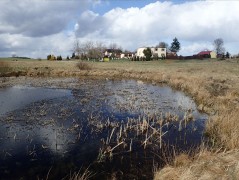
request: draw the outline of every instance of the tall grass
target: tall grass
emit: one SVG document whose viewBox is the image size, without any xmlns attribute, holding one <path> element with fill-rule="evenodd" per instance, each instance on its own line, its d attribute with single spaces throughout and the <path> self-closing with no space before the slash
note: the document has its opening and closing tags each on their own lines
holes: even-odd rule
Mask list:
<svg viewBox="0 0 239 180">
<path fill-rule="evenodd" d="M 165 83 L 178 90 L 185 92 L 195 100 L 200 110 L 209 113 L 209 120 L 206 124 L 206 128 L 205 132 L 210 140 L 215 149 L 231 150 L 226 153 L 219 152 L 215 154 L 210 151 L 202 151 L 200 157 L 200 152 L 194 159 L 190 159 L 189 164 L 181 163 L 180 169 L 176 169 L 175 165 L 168 167 L 158 173 L 167 172 L 168 174 L 173 171 L 176 180 L 183 173 L 190 174 L 186 177 L 191 177 L 192 173 L 197 175 L 193 168 L 198 163 L 202 165 L 201 167 L 206 171 L 207 168 L 211 172 L 215 165 L 208 166 L 204 166 L 203 162 L 210 164 L 210 159 L 216 163 L 216 158 L 225 157 L 224 159 L 231 158 L 232 165 L 237 171 L 239 167 L 235 165 L 234 160 L 239 159 L 239 152 L 235 152 L 239 147 L 239 125 L 238 121 L 239 113 L 239 63 L 235 60 L 216 61 L 212 60 L 206 61 L 202 60 L 188 61 L 174 61 L 168 60 L 166 61 L 132 62 L 128 61 L 121 62 L 115 61 L 108 63 L 94 63 L 94 71 L 89 71 L 86 75 L 92 75 L 100 77 L 107 77 L 109 76 L 117 78 L 117 77 L 130 79 L 131 78 L 149 81 L 153 83 Z M 70 75 L 77 75 L 81 76 L 86 74 L 86 72 L 81 70 L 90 70 L 92 65 L 85 62 L 79 62 L 76 66 L 74 62 L 66 62 L 56 63 L 48 62 L 42 62 L 38 64 L 29 62 L 28 64 L 22 64 L 26 62 L 18 62 L 19 65 L 24 66 L 34 66 L 39 65 L 46 66 L 46 63 L 54 70 L 51 75 L 63 75 L 63 73 Z M 220 160 L 220 165 L 216 171 L 215 176 L 216 177 L 224 172 L 224 167 L 222 162 Z M 212 177 L 199 169 L 202 173 L 202 177 Z M 230 174 L 225 172 L 225 177 Z M 235 175 L 234 169 L 231 173 Z M 226 160 L 225 164 L 230 165 Z M 71 72 L 73 68 L 75 72 Z"/>
<path fill-rule="evenodd" d="M 11 68 L 9 63 L 4 61 L 0 61 L 0 73 L 4 73 L 9 72 L 13 69 Z"/>
<path fill-rule="evenodd" d="M 91 70 L 92 69 L 92 65 L 90 63 L 82 61 L 81 61 L 76 64 L 76 65 L 78 69 L 83 70 Z"/>
</svg>

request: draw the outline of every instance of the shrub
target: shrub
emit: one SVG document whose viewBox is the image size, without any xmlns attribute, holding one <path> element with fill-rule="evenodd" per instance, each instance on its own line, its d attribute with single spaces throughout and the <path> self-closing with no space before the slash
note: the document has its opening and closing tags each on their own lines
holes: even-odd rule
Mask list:
<svg viewBox="0 0 239 180">
<path fill-rule="evenodd" d="M 75 65 L 81 70 L 91 70 L 92 68 L 92 67 L 89 63 L 81 61 L 82 62 L 79 62 Z"/>
<path fill-rule="evenodd" d="M 61 56 L 57 56 L 57 59 L 58 61 L 63 59 L 62 58 Z"/>
</svg>

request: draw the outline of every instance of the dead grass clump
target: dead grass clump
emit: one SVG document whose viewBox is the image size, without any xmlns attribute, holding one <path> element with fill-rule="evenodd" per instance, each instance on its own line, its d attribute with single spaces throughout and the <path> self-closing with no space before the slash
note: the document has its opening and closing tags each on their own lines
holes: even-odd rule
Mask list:
<svg viewBox="0 0 239 180">
<path fill-rule="evenodd" d="M 194 157 L 194 161 L 192 163 L 188 163 L 184 164 L 181 166 L 168 166 L 164 168 L 156 173 L 154 178 L 155 180 L 168 179 L 176 180 L 181 179 L 237 179 L 239 176 L 239 162 L 238 164 L 239 156 L 239 151 L 234 151 L 218 153 L 214 153 L 206 150 L 201 150 L 203 151 L 199 153 Z"/>
<path fill-rule="evenodd" d="M 95 174 L 90 171 L 89 172 L 89 167 L 83 171 L 82 170 L 81 168 L 78 172 L 72 173 L 74 174 L 70 175 L 69 180 L 88 180 L 95 176 Z"/>
<path fill-rule="evenodd" d="M 81 61 L 80 63 L 79 61 L 76 65 L 78 69 L 83 70 L 91 70 L 92 68 L 91 64 L 90 64 L 86 62 Z"/>
<path fill-rule="evenodd" d="M 12 70 L 9 63 L 4 61 L 0 61 L 0 73 L 4 73 L 8 72 Z"/>
<path fill-rule="evenodd" d="M 226 110 L 221 112 L 220 111 L 220 115 L 215 116 L 208 120 L 206 126 L 206 134 L 210 136 L 209 137 L 212 143 L 212 145 L 216 145 L 216 147 L 220 146 L 225 148 L 228 149 L 234 149 L 239 147 L 239 122 L 238 124 L 239 111 L 229 112 Z"/>
</svg>

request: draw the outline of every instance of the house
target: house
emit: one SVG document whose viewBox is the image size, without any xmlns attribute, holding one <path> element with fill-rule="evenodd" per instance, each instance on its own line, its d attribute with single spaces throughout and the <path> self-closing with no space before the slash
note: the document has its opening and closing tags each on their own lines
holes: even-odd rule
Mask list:
<svg viewBox="0 0 239 180">
<path fill-rule="evenodd" d="M 216 52 L 207 50 L 206 50 L 199 52 L 197 55 L 203 58 L 216 58 L 217 57 Z"/>
<path fill-rule="evenodd" d="M 104 56 L 114 58 L 120 58 L 121 56 L 122 50 L 118 49 L 106 49 L 104 52 Z"/>
<path fill-rule="evenodd" d="M 135 53 L 127 51 L 125 52 L 120 54 L 120 58 L 123 59 L 121 58 L 129 59 L 133 58 L 135 55 Z"/>
<path fill-rule="evenodd" d="M 165 59 L 166 55 L 166 48 L 154 47 L 150 47 L 152 54 L 153 57 L 157 57 L 161 58 L 164 57 Z M 136 56 L 139 57 L 145 57 L 144 53 L 142 52 L 146 49 L 148 48 L 146 47 L 140 47 L 142 48 L 138 48 L 137 51 Z"/>
</svg>

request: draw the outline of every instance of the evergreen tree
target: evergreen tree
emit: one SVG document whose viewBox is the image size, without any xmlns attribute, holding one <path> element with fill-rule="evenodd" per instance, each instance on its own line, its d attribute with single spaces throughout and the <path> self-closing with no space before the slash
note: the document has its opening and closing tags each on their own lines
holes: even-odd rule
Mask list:
<svg viewBox="0 0 239 180">
<path fill-rule="evenodd" d="M 230 58 L 230 53 L 228 52 L 226 52 L 226 58 Z"/>
<path fill-rule="evenodd" d="M 152 56 L 152 52 L 150 48 L 149 47 L 145 49 L 144 50 L 143 52 L 146 58 L 146 61 L 150 61 L 150 60 Z"/>
<path fill-rule="evenodd" d="M 170 49 L 172 52 L 176 52 L 176 53 L 180 50 L 181 46 L 180 48 L 180 43 L 177 39 L 176 36 L 173 40 L 173 43 L 172 41 Z"/>
<path fill-rule="evenodd" d="M 72 57 L 70 58 L 75 59 L 75 55 L 76 56 L 74 52 L 72 53 Z"/>
</svg>

